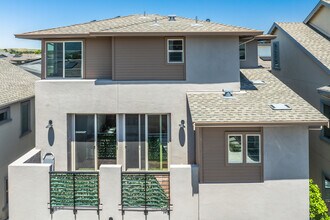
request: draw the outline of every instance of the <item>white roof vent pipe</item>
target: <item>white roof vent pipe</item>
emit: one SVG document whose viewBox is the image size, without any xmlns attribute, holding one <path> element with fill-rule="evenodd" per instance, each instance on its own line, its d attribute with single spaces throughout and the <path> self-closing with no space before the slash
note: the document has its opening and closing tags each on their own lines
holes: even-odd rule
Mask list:
<svg viewBox="0 0 330 220">
<path fill-rule="evenodd" d="M 176 15 L 168 15 L 168 21 L 176 21 Z"/>
</svg>

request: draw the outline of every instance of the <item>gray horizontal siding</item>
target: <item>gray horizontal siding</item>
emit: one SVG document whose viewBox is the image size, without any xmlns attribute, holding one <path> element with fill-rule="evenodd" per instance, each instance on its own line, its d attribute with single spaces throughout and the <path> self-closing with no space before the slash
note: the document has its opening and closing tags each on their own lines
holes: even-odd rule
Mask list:
<svg viewBox="0 0 330 220">
<path fill-rule="evenodd" d="M 167 64 L 166 51 L 166 38 L 162 37 L 119 37 L 114 40 L 115 50 L 115 69 L 114 80 L 185 80 L 185 64 Z"/>
</svg>

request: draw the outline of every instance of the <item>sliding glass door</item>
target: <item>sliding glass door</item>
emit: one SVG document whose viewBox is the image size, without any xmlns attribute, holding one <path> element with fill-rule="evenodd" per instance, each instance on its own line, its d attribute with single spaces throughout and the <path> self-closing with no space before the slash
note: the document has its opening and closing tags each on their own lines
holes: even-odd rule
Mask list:
<svg viewBox="0 0 330 220">
<path fill-rule="evenodd" d="M 134 114 L 126 114 L 125 117 L 125 140 L 126 144 L 125 148 L 125 152 L 126 170 L 164 170 L 168 169 L 168 144 L 169 140 L 168 131 L 169 130 L 168 123 L 168 115 L 156 115 Z"/>
<path fill-rule="evenodd" d="M 94 119 L 94 115 L 76 115 L 75 118 L 75 169 L 78 170 L 94 170 L 95 168 L 95 132 L 94 128 L 95 124 Z"/>
<path fill-rule="evenodd" d="M 116 164 L 117 146 L 116 118 L 116 115 L 110 115 L 80 114 L 76 114 L 74 118 L 74 145 L 73 170 L 98 170 L 101 164 Z"/>
</svg>

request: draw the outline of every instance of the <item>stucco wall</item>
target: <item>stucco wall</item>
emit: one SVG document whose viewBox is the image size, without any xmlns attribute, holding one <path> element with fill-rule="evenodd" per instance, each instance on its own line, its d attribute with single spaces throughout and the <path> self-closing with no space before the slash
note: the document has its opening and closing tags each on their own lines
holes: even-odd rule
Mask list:
<svg viewBox="0 0 330 220">
<path fill-rule="evenodd" d="M 199 189 L 199 200 L 200 220 L 236 219 L 275 220 L 309 219 L 308 162 L 308 127 L 294 126 L 291 127 L 264 128 L 264 175 L 265 181 L 262 183 L 244 183 L 212 184 L 200 184 Z"/>
<path fill-rule="evenodd" d="M 103 80 L 41 80 L 36 83 L 36 96 L 37 116 L 36 145 L 38 149 L 42 149 L 42 156 L 47 152 L 52 152 L 55 156 L 57 170 L 66 170 L 68 166 L 67 161 L 67 114 L 78 113 L 105 113 L 109 114 L 138 113 L 171 113 L 171 134 L 169 158 L 171 164 L 186 164 L 194 159 L 194 140 L 192 127 L 188 113 L 186 95 L 186 91 L 220 91 L 224 89 L 232 89 L 236 91 L 240 89 L 239 78 L 238 37 L 187 37 L 186 42 L 187 81 L 144 81 L 134 82 Z M 51 147 L 48 140 L 49 130 L 45 128 L 49 120 L 53 120 L 54 138 L 54 143 Z M 181 120 L 185 120 L 185 130 L 183 147 L 180 145 L 179 132 Z M 118 155 L 122 156 L 124 143 L 119 139 Z M 217 62 L 209 63 L 211 58 Z M 123 161 L 119 157 L 118 162 Z M 187 145 L 192 146 L 188 149 Z"/>
<path fill-rule="evenodd" d="M 11 121 L 0 125 L 0 220 L 5 219 L 8 213 L 8 208 L 5 204 L 5 185 L 5 178 L 8 177 L 8 165 L 29 150 L 35 146 L 34 119 L 34 98 L 31 101 L 31 128 L 32 132 L 28 134 L 21 137 L 21 116 L 20 103 L 11 104 L 10 109 Z"/>
<path fill-rule="evenodd" d="M 277 37 L 274 41 L 279 41 L 280 49 L 280 60 L 281 70 L 272 70 L 275 76 L 277 77 L 296 92 L 303 98 L 316 108 L 320 110 L 321 105 L 320 100 L 320 96 L 317 91 L 317 88 L 326 85 L 330 82 L 330 75 L 322 69 L 306 54 L 297 45 L 293 40 L 289 39 L 287 35 L 277 29 L 276 33 Z M 329 152 L 330 143 L 320 139 L 321 131 L 310 131 L 310 175 L 321 188 L 322 186 L 322 171 L 330 175 L 329 163 L 330 157 L 330 150 Z"/>
<path fill-rule="evenodd" d="M 309 24 L 324 34 L 329 37 L 330 35 L 330 7 L 321 6 L 319 10 L 309 22 Z"/>
<path fill-rule="evenodd" d="M 243 68 L 254 68 L 258 67 L 258 43 L 255 39 L 255 41 L 248 42 L 246 45 L 246 59 L 240 61 L 240 67 Z"/>
</svg>

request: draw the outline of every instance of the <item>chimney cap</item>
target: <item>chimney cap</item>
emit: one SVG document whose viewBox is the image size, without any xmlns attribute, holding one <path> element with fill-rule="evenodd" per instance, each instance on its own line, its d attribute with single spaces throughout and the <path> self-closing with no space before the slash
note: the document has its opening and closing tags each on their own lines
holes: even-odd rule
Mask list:
<svg viewBox="0 0 330 220">
<path fill-rule="evenodd" d="M 176 19 L 176 15 L 168 15 L 168 20 L 171 21 L 175 21 Z"/>
</svg>

